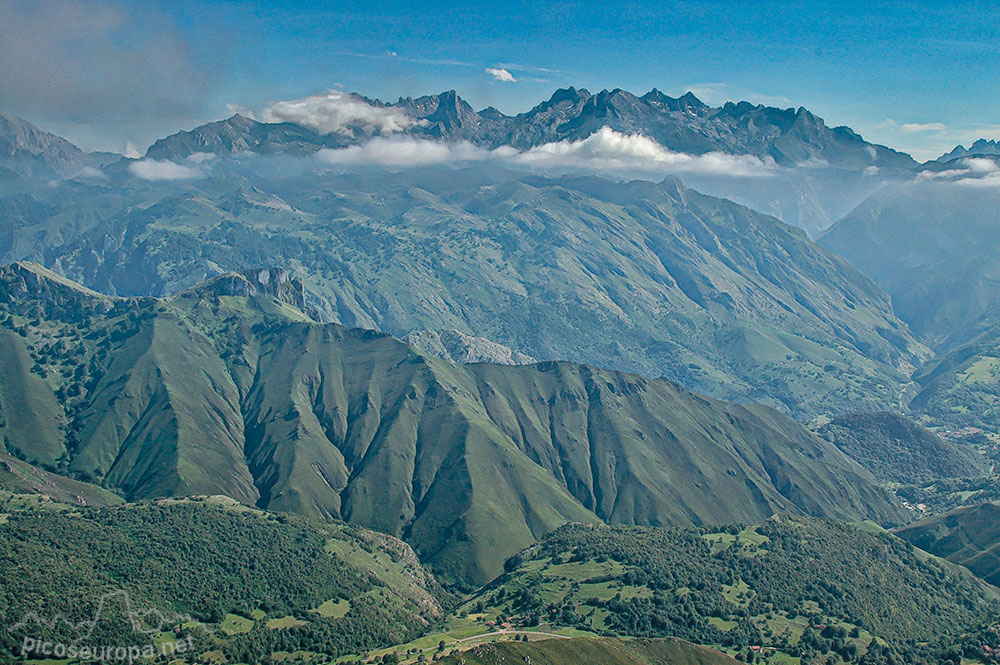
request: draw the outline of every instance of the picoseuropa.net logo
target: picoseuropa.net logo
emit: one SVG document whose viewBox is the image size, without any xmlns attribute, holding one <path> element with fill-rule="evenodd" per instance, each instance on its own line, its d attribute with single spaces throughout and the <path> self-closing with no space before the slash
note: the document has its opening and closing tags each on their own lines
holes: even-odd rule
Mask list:
<svg viewBox="0 0 1000 665">
<path fill-rule="evenodd" d="M 29 612 L 16 624 L 9 628 L 10 632 L 21 634 L 20 655 L 24 658 L 66 659 L 87 662 L 131 663 L 174 657 L 182 657 L 193 652 L 195 647 L 191 634 L 181 634 L 182 626 L 191 621 L 191 617 L 135 605 L 125 590 L 113 590 L 96 599 L 96 610 L 92 618 L 77 622 L 59 613 L 49 619 L 36 612 Z"/>
</svg>

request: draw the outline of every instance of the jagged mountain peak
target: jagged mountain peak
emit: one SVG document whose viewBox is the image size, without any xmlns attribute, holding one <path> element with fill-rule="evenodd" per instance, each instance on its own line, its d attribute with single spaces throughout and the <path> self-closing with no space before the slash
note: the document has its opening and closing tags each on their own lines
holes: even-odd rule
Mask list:
<svg viewBox="0 0 1000 665">
<path fill-rule="evenodd" d="M 622 88 L 604 89 L 595 94 L 573 86 L 555 90 L 549 99 L 520 114 L 508 116 L 491 107 L 478 112 L 454 90 L 418 97 L 402 97 L 392 104 L 355 95 L 351 97 L 377 109 L 398 109 L 414 120 L 402 133 L 448 141 L 467 141 L 490 150 L 507 145 L 523 150 L 554 142 L 584 140 L 606 125 L 617 131 L 647 135 L 672 151 L 693 154 L 716 152 L 771 158 L 784 165 L 824 162 L 832 166 L 860 172 L 874 163 L 881 168 L 899 171 L 911 170 L 916 164 L 910 156 L 864 142 L 856 133 L 827 128 L 823 120 L 804 107 L 780 109 L 742 101 L 717 107 L 708 106 L 689 91 L 675 99 L 655 88 L 640 97 Z M 265 154 L 309 154 L 324 148 L 333 148 L 365 142 L 372 133 L 357 131 L 319 135 L 314 130 L 291 123 L 261 123 L 237 114 L 227 119 L 176 134 L 156 142 L 146 154 L 152 158 L 181 159 L 195 152 L 210 152 L 223 155 L 250 152 Z"/>
<path fill-rule="evenodd" d="M 541 102 L 529 111 L 520 115 L 524 117 L 530 116 L 537 113 L 546 111 L 559 105 L 576 105 L 589 99 L 592 95 L 587 89 L 583 88 L 578 89 L 572 86 L 569 87 L 557 89 L 548 100 Z"/>
<path fill-rule="evenodd" d="M 967 148 L 963 145 L 958 145 L 954 149 L 935 160 L 939 162 L 947 162 L 962 158 L 984 155 L 1000 155 L 1000 141 L 981 138 L 974 142 Z"/>
<path fill-rule="evenodd" d="M 39 154 L 50 148 L 52 144 L 57 144 L 62 148 L 70 152 L 81 153 L 80 149 L 64 139 L 41 129 L 35 125 L 23 119 L 8 113 L 0 112 L 0 138 L 10 142 L 11 147 L 27 151 L 33 154 Z"/>
<path fill-rule="evenodd" d="M 41 129 L 28 121 L 8 113 L 0 112 L 0 166 L 6 166 L 16 173 L 30 177 L 49 178 L 60 178 L 72 176 L 93 161 L 80 148 L 63 138 Z"/>
</svg>

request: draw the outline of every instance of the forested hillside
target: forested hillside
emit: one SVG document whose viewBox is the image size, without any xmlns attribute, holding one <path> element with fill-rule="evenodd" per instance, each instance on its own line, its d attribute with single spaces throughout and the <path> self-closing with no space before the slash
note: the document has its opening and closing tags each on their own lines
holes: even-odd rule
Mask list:
<svg viewBox="0 0 1000 665">
<path fill-rule="evenodd" d="M 61 614 L 75 623 L 97 617 L 83 644 L 113 645 L 190 640 L 197 653 L 216 653 L 232 662 L 264 662 L 274 653 L 304 651 L 328 658 L 394 644 L 413 638 L 442 616 L 441 602 L 449 599 L 404 543 L 381 534 L 304 517 L 251 510 L 228 498 L 164 500 L 103 509 L 72 507 L 28 496 L 0 493 L 0 559 L 8 563 L 0 567 L 0 612 L 9 624 L 0 635 L 0 659 L 6 661 L 18 653 L 25 636 L 74 644 L 80 637 L 77 626 L 62 622 L 52 627 L 30 619 L 34 615 L 46 621 Z M 142 614 L 138 628 L 131 613 Z"/>
<path fill-rule="evenodd" d="M 508 561 L 509 572 L 462 608 L 517 623 L 573 626 L 610 634 L 655 637 L 671 635 L 728 649 L 744 657 L 753 650 L 806 656 L 807 662 L 822 662 L 829 655 L 837 662 L 936 664 L 953 660 L 953 655 L 980 655 L 989 634 L 984 630 L 998 617 L 997 592 L 962 569 L 941 563 L 872 525 L 852 525 L 829 521 L 776 517 L 757 526 L 690 529 L 664 529 L 578 525 L 564 527 Z"/>
</svg>

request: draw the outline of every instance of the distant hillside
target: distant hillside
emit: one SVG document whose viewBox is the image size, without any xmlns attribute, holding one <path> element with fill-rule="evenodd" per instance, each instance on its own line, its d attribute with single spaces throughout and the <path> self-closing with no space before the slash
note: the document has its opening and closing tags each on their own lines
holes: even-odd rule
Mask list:
<svg viewBox="0 0 1000 665">
<path fill-rule="evenodd" d="M 22 496 L 0 493 L 0 559 L 15 564 L 0 566 L 3 614 L 8 624 L 0 635 L 0 658 L 9 663 L 20 651 L 23 637 L 72 643 L 82 636 L 64 621 L 52 627 L 29 618 L 34 614 L 43 622 L 60 615 L 72 623 L 98 619 L 82 645 L 145 645 L 190 640 L 197 654 L 214 652 L 231 662 L 265 662 L 274 653 L 301 650 L 330 658 L 412 639 L 440 617 L 442 593 L 405 544 L 382 534 L 297 516 L 251 510 L 227 498 L 168 500 L 102 509 L 63 506 Z M 133 629 L 132 617 L 151 634 Z M 24 629 L 14 627 L 23 617 L 28 618 Z"/>
<path fill-rule="evenodd" d="M 713 650 L 676 639 L 652 640 L 635 639 L 623 640 L 608 638 L 578 638 L 574 639 L 551 639 L 528 642 L 502 641 L 481 646 L 442 658 L 439 662 L 443 665 L 501 665 L 507 663 L 530 663 L 534 665 L 579 665 L 583 663 L 593 663 L 603 665 L 736 665 L 739 661 Z"/>
<path fill-rule="evenodd" d="M 995 590 L 959 568 L 941 563 L 900 540 L 874 527 L 776 516 L 759 526 L 691 529 L 663 529 L 577 525 L 565 526 L 508 561 L 508 572 L 462 607 L 461 611 L 516 625 L 573 626 L 610 634 L 652 637 L 671 635 L 708 645 L 716 645 L 745 657 L 754 649 L 803 657 L 803 662 L 893 662 L 936 665 L 951 660 L 951 654 L 981 655 L 986 634 L 977 631 L 1000 612 Z"/>
<path fill-rule="evenodd" d="M 936 423 L 954 428 L 973 427 L 1000 428 L 1000 322 L 998 318 L 997 323 L 984 326 L 983 332 L 966 343 L 958 346 L 928 363 L 914 375 L 914 380 L 919 384 L 920 390 L 910 403 L 911 409 L 927 415 Z"/>
<path fill-rule="evenodd" d="M 800 418 L 860 409 L 879 410 L 898 407 L 899 387 L 928 355 L 893 312 L 886 294 L 841 258 L 812 244 L 801 231 L 741 206 L 687 189 L 679 181 L 615 183 L 597 178 L 540 178 L 483 166 L 475 169 L 422 169 L 418 171 L 260 177 L 236 167 L 226 175 L 185 184 L 51 187 L 21 183 L 0 205 L 12 212 L 0 221 L 0 256 L 40 261 L 99 291 L 124 295 L 169 295 L 223 272 L 272 265 L 288 266 L 304 276 L 310 300 L 328 320 L 403 336 L 415 330 L 451 330 L 486 339 L 538 360 L 565 360 L 670 379 L 716 398 L 768 404 Z"/>
<path fill-rule="evenodd" d="M 124 503 L 124 499 L 117 495 L 96 485 L 79 481 L 35 467 L 0 450 L 0 490 L 21 494 L 41 495 L 59 503 L 73 505 L 102 507 Z"/>
<path fill-rule="evenodd" d="M 978 576 L 995 585 L 1000 584 L 1000 505 L 993 503 L 984 503 L 980 505 L 962 508 L 915 523 L 897 531 L 898 536 L 918 547 L 967 568 Z"/>
<path fill-rule="evenodd" d="M 988 462 L 974 449 L 942 438 L 901 415 L 885 413 L 858 413 L 839 416 L 820 428 L 818 433 L 885 482 L 916 484 L 947 478 L 966 478 L 986 475 L 989 470 Z"/>
<path fill-rule="evenodd" d="M 115 490 L 130 500 L 173 495 L 227 494 L 249 505 L 342 519 L 406 539 L 447 580 L 481 584 L 499 573 L 505 558 L 567 521 L 639 524 L 693 524 L 759 520 L 779 511 L 895 523 L 906 517 L 873 477 L 827 442 L 771 409 L 719 402 L 687 392 L 669 381 L 553 361 L 530 366 L 456 365 L 419 352 L 384 334 L 315 322 L 302 311 L 303 285 L 282 270 L 229 273 L 167 299 L 107 297 L 82 288 L 30 263 L 0 269 L 0 439 L 10 453 L 45 469 Z"/>
<path fill-rule="evenodd" d="M 941 172 L 927 171 L 929 177 L 887 187 L 877 192 L 832 227 L 818 242 L 849 260 L 890 294 L 895 312 L 907 323 L 920 340 L 942 353 L 968 342 L 985 328 L 1000 323 L 1000 312 L 995 304 L 1000 300 L 1000 273 L 997 269 L 996 252 L 1000 242 L 1000 190 L 980 179 L 989 175 L 989 169 L 976 171 L 963 164 L 943 164 L 936 167 Z"/>
<path fill-rule="evenodd" d="M 4 168 L 22 176 L 45 179 L 66 177 L 80 174 L 85 167 L 95 167 L 111 159 L 110 155 L 87 154 L 65 139 L 45 131 L 26 121 L 6 113 L 0 112 L 0 169 Z"/>
</svg>

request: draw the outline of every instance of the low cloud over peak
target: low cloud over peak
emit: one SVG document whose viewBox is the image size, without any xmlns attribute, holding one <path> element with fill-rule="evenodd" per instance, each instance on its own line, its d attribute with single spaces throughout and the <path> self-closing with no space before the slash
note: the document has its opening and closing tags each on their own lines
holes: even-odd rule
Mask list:
<svg viewBox="0 0 1000 665">
<path fill-rule="evenodd" d="M 695 172 L 747 177 L 769 175 L 774 165 L 766 163 L 757 157 L 748 155 L 733 155 L 717 152 L 700 155 L 693 155 L 671 151 L 652 139 L 640 134 L 624 134 L 605 126 L 584 140 L 549 143 L 533 148 L 516 158 L 523 163 L 539 166 L 572 166 L 578 163 L 600 170 L 624 171 L 679 172 Z"/>
<path fill-rule="evenodd" d="M 318 159 L 324 163 L 336 165 L 368 165 L 394 167 L 414 167 L 434 164 L 482 161 L 498 157 L 498 152 L 481 149 L 467 142 L 452 144 L 436 141 L 403 137 L 376 137 L 364 144 L 340 149 L 326 149 L 318 152 Z"/>
<path fill-rule="evenodd" d="M 546 171 L 583 171 L 616 175 L 640 176 L 645 175 L 659 176 L 671 173 L 696 173 L 742 177 L 772 176 L 777 167 L 754 156 L 725 154 L 715 152 L 702 155 L 692 155 L 670 151 L 652 139 L 638 134 L 626 134 L 604 127 L 583 140 L 551 142 L 523 152 L 506 146 L 493 150 L 482 149 L 467 142 L 451 143 L 406 137 L 377 137 L 361 145 L 320 151 L 318 157 L 323 163 L 340 166 L 361 166 L 365 165 L 402 168 L 439 164 L 491 161 L 499 164 Z"/>
<path fill-rule="evenodd" d="M 270 123 L 291 122 L 314 130 L 323 134 L 341 133 L 350 135 L 353 128 L 360 128 L 369 133 L 386 134 L 399 132 L 415 125 L 416 121 L 397 108 L 375 106 L 356 96 L 337 90 L 332 90 L 324 94 L 310 96 L 300 99 L 276 102 L 263 109 L 257 116 L 260 121 Z"/>
<path fill-rule="evenodd" d="M 182 163 L 172 161 L 147 158 L 132 162 L 129 166 L 130 173 L 143 180 L 156 181 L 169 181 L 190 180 L 205 177 L 210 163 L 217 156 L 207 153 L 199 152 L 191 155 Z"/>
<path fill-rule="evenodd" d="M 997 160 L 986 157 L 976 157 L 957 160 L 954 168 L 939 171 L 923 170 L 916 177 L 916 181 L 928 181 L 972 187 L 986 187 L 991 188 L 1000 187 L 1000 164 Z"/>
</svg>

